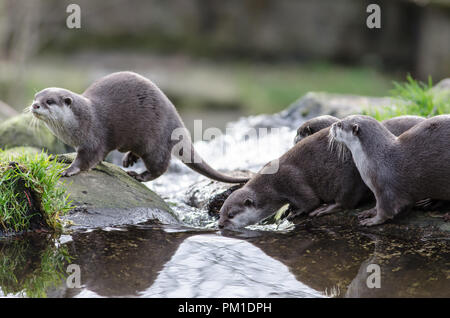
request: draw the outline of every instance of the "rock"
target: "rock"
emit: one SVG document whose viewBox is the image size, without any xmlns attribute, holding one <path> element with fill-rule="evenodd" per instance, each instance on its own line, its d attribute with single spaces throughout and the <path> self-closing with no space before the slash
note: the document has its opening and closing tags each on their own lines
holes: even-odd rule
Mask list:
<svg viewBox="0 0 450 318">
<path fill-rule="evenodd" d="M 285 110 L 280 113 L 281 118 L 287 118 L 291 117 L 296 118 L 305 118 L 307 119 L 323 115 L 329 115 L 341 118 L 354 114 L 359 114 L 366 110 L 379 108 L 391 105 L 394 103 L 394 99 L 387 97 L 370 97 L 354 95 L 333 94 L 317 92 L 310 92 L 295 102 Z"/>
<path fill-rule="evenodd" d="M 430 209 L 430 211 L 414 210 L 407 214 L 398 216 L 394 220 L 378 226 L 370 227 L 359 226 L 358 213 L 371 207 L 367 206 L 362 208 L 348 211 L 344 211 L 318 217 L 310 217 L 305 215 L 295 218 L 293 222 L 299 227 L 310 228 L 326 228 L 339 227 L 345 230 L 351 230 L 357 232 L 362 232 L 403 239 L 413 239 L 450 238 L 450 222 L 448 222 L 448 213 L 444 213 L 450 211 L 450 204 L 448 203 L 439 207 Z M 210 196 L 203 198 L 203 193 L 199 189 L 205 188 L 205 184 L 199 184 L 192 187 L 188 197 L 196 200 L 196 205 L 200 208 L 206 209 L 209 214 L 218 218 L 220 209 L 224 202 L 231 193 L 240 187 L 238 186 L 223 186 L 212 183 L 207 186 Z M 276 221 L 272 216 L 270 222 Z M 289 215 L 286 212 L 284 216 Z"/>
<path fill-rule="evenodd" d="M 432 89 L 434 94 L 435 94 L 436 98 L 447 99 L 447 100 L 450 104 L 450 78 L 445 78 L 447 79 L 444 79 L 435 85 Z"/>
<path fill-rule="evenodd" d="M 9 118 L 17 115 L 18 113 L 15 109 L 5 103 L 0 100 L 0 122 L 1 122 Z"/>
<path fill-rule="evenodd" d="M 446 91 L 450 91 L 450 78 L 445 78 L 435 85 L 433 89 L 436 89 Z"/>
<path fill-rule="evenodd" d="M 260 115 L 243 118 L 235 124 L 238 125 L 246 125 L 250 127 L 257 128 L 287 127 L 296 130 L 301 123 L 308 119 L 322 115 L 329 115 L 341 118 L 354 114 L 359 114 L 367 110 L 380 108 L 391 105 L 396 101 L 388 97 L 370 97 L 354 95 L 335 94 L 320 92 L 310 92 L 305 95 L 293 103 L 286 109 L 274 115 Z"/>
<path fill-rule="evenodd" d="M 218 218 L 219 216 L 220 209 L 227 197 L 234 191 L 242 187 L 242 185 L 232 185 L 211 180 L 203 180 L 199 182 L 192 185 L 189 189 L 186 194 L 186 204 L 192 207 L 206 211 L 209 215 Z"/>
<path fill-rule="evenodd" d="M 168 205 L 156 194 L 141 183 L 128 176 L 121 168 L 109 163 L 103 162 L 88 172 L 83 172 L 69 178 L 64 178 L 60 180 L 65 186 L 70 194 L 70 199 L 76 207 L 62 219 L 73 222 L 72 229 L 100 227 L 128 224 L 136 224 L 151 220 L 157 221 L 164 224 L 175 224 L 179 223 L 175 215 Z M 75 159 L 75 153 L 58 155 L 58 161 L 70 163 Z"/>
<path fill-rule="evenodd" d="M 0 148 L 10 148 L 23 146 L 28 147 L 32 147 L 45 150 L 52 154 L 66 153 L 72 151 L 71 147 L 66 145 L 56 138 L 40 120 L 36 128 L 31 127 L 32 114 L 21 114 L 11 118 L 0 124 Z"/>
<path fill-rule="evenodd" d="M 356 231 L 400 239 L 411 240 L 435 239 L 450 238 L 450 223 L 445 221 L 445 214 L 440 211 L 424 211 L 414 210 L 404 215 L 397 216 L 394 220 L 389 221 L 384 224 L 372 227 L 366 227 L 360 226 L 357 216 L 359 212 L 364 210 L 370 207 L 365 207 L 360 209 L 355 210 L 338 212 L 333 214 L 313 218 L 306 216 L 302 216 L 295 219 L 294 222 L 297 226 L 304 227 L 312 227 L 316 228 L 329 227 L 338 227 Z"/>
</svg>

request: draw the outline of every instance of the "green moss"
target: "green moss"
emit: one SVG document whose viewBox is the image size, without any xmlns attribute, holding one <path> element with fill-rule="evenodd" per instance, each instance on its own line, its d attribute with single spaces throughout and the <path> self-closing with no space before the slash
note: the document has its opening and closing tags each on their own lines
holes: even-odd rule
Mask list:
<svg viewBox="0 0 450 318">
<path fill-rule="evenodd" d="M 27 148 L 17 148 L 9 151 L 4 151 L 0 150 L 0 229 L 5 232 L 15 232 L 26 231 L 36 222 L 43 226 L 53 230 L 61 230 L 61 224 L 58 217 L 68 211 L 72 207 L 65 192 L 65 188 L 58 183 L 61 173 L 65 165 L 56 161 L 51 159 L 46 153 L 35 153 L 35 150 Z"/>
</svg>

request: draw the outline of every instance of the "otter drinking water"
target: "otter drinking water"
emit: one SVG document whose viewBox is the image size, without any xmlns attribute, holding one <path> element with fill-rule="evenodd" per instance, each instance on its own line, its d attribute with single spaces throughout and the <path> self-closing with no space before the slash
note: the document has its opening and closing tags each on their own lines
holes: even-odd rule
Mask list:
<svg viewBox="0 0 450 318">
<path fill-rule="evenodd" d="M 330 149 L 329 140 L 330 127 L 327 126 L 330 121 L 340 121 L 330 116 L 321 116 L 306 122 L 303 127 L 310 126 L 312 135 L 303 138 L 286 153 L 279 158 L 279 170 L 274 174 L 264 174 L 265 167 L 246 184 L 240 189 L 232 193 L 225 201 L 220 212 L 219 228 L 237 228 L 256 223 L 274 213 L 285 204 L 289 203 L 296 210 L 290 213 L 291 218 L 303 213 L 310 213 L 310 216 L 318 216 L 335 212 L 344 209 L 352 209 L 359 205 L 373 200 L 373 196 L 361 178 L 348 150 L 344 147 L 337 149 Z M 399 135 L 425 119 L 420 117 L 410 118 L 415 116 L 403 116 L 387 120 L 390 129 Z M 328 128 L 318 129 L 323 126 Z"/>
<path fill-rule="evenodd" d="M 53 133 L 65 143 L 75 148 L 77 152 L 76 160 L 61 174 L 68 177 L 93 168 L 104 159 L 109 152 L 116 149 L 126 153 L 123 159 L 123 166 L 128 167 L 134 164 L 139 158 L 143 159 L 147 170 L 142 173 L 128 172 L 129 175 L 142 182 L 152 180 L 160 176 L 167 170 L 172 152 L 177 156 L 189 167 L 195 171 L 217 181 L 232 183 L 245 183 L 248 179 L 227 176 L 215 170 L 202 160 L 195 151 L 183 123 L 174 106 L 159 88 L 149 80 L 135 73 L 129 72 L 117 72 L 104 77 L 95 82 L 81 95 L 62 88 L 47 88 L 37 93 L 31 109 L 33 115 L 44 122 Z M 179 139 L 173 137 L 174 131 Z"/>
<path fill-rule="evenodd" d="M 363 225 L 370 226 L 384 223 L 387 219 L 391 219 L 401 212 L 409 210 L 417 201 L 425 199 L 450 200 L 450 115 L 444 115 L 433 117 L 422 122 L 397 137 L 376 120 L 367 116 L 356 115 L 348 117 L 334 124 L 330 130 L 330 138 L 342 143 L 351 151 L 353 159 L 364 182 L 369 187 L 376 197 L 376 207 L 365 212 L 366 219 L 361 222 Z"/>
</svg>

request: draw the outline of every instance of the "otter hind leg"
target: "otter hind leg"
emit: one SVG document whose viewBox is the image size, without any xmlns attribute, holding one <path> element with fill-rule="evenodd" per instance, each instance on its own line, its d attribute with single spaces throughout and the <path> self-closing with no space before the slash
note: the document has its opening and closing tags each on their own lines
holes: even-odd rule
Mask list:
<svg viewBox="0 0 450 318">
<path fill-rule="evenodd" d="M 130 151 L 124 155 L 122 162 L 123 167 L 127 168 L 134 165 L 139 159 L 139 156 Z"/>
<path fill-rule="evenodd" d="M 291 211 L 287 217 L 288 220 L 291 221 L 297 217 L 305 213 L 309 213 L 315 209 L 320 205 L 320 200 L 308 186 L 303 186 L 302 191 L 297 193 L 297 195 L 289 200 L 291 204 L 295 207 L 299 207 L 301 208 L 296 208 Z"/>
<path fill-rule="evenodd" d="M 141 182 L 145 182 L 153 180 L 157 178 L 163 174 L 167 169 L 170 162 L 170 152 L 166 153 L 168 154 L 163 154 L 155 158 L 154 155 L 148 154 L 141 156 L 142 160 L 143 160 L 147 170 L 141 173 L 137 173 L 133 171 L 126 172 L 132 177 Z"/>
</svg>

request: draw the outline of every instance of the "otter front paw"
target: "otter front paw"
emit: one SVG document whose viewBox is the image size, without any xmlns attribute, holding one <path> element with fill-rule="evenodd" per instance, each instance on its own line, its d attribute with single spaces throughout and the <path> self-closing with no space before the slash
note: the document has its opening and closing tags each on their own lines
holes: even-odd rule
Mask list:
<svg viewBox="0 0 450 318">
<path fill-rule="evenodd" d="M 123 167 L 127 168 L 134 165 L 139 159 L 140 158 L 131 152 L 127 152 L 124 156 L 122 161 Z"/>
<path fill-rule="evenodd" d="M 71 166 L 61 173 L 61 177 L 69 177 L 77 174 L 81 171 L 80 168 Z"/>
</svg>

